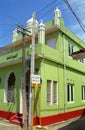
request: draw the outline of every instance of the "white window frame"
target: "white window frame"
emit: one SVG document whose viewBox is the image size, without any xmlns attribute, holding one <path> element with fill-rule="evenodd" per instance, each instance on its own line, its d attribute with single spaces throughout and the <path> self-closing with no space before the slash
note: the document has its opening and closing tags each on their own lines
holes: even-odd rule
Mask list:
<svg viewBox="0 0 85 130">
<path fill-rule="evenodd" d="M 47 105 L 52 105 L 52 81 L 51 80 L 47 80 Z M 48 82 L 49 82 L 49 83 L 48 84 Z"/>
<path fill-rule="evenodd" d="M 74 51 L 74 47 L 70 42 L 68 45 L 68 55 L 71 56 L 71 55 Z"/>
<path fill-rule="evenodd" d="M 8 99 L 8 79 L 11 73 L 13 73 L 11 70 L 10 74 L 9 72 L 6 78 L 5 83 L 4 96 L 4 102 L 7 103 L 8 101 L 7 97 Z M 11 101 L 8 103 L 14 103 L 14 100 L 13 102 Z"/>
<path fill-rule="evenodd" d="M 69 97 L 67 97 L 67 101 L 68 101 L 68 103 L 73 103 L 74 102 L 74 85 L 72 84 L 68 84 L 67 87 L 69 87 L 69 89 L 67 88 L 68 91 L 67 91 L 67 95 L 68 95 L 68 93 L 69 93 Z M 72 100 L 72 96 L 73 96 L 73 100 Z M 73 89 L 73 92 L 72 92 Z M 68 92 L 69 91 L 69 92 Z M 72 93 L 73 93 L 73 94 Z"/>
<path fill-rule="evenodd" d="M 9 74 L 10 76 L 11 72 L 9 72 L 6 78 L 5 83 L 4 96 L 4 102 L 7 102 L 7 98 L 8 86 L 8 82 Z"/>
<path fill-rule="evenodd" d="M 82 86 L 82 101 L 85 101 L 85 86 Z"/>
<path fill-rule="evenodd" d="M 57 81 L 53 81 L 53 104 L 58 104 L 58 82 Z"/>
<path fill-rule="evenodd" d="M 81 58 L 80 61 L 80 63 L 84 63 L 84 58 Z"/>
</svg>

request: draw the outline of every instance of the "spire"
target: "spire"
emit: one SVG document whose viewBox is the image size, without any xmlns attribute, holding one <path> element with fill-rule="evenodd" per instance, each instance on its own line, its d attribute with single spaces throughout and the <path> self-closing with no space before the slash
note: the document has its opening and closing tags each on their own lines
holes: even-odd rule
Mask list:
<svg viewBox="0 0 85 130">
<path fill-rule="evenodd" d="M 45 24 L 44 26 L 43 21 L 42 19 L 40 25 L 39 23 L 39 28 L 40 30 L 44 30 L 45 32 Z"/>
<path fill-rule="evenodd" d="M 15 42 L 17 38 L 18 34 L 17 29 L 16 29 L 13 31 L 12 42 Z"/>
<path fill-rule="evenodd" d="M 55 11 L 54 9 L 54 24 L 58 24 L 56 25 L 60 26 L 60 24 L 61 12 L 58 8 L 58 6 Z"/>
<path fill-rule="evenodd" d="M 41 22 L 39 25 L 38 40 L 38 43 L 43 43 L 44 45 L 45 41 L 45 24 L 44 26 L 42 19 Z"/>
<path fill-rule="evenodd" d="M 61 12 L 58 7 L 54 10 L 54 14 L 57 16 L 55 17 L 61 17 Z"/>
</svg>

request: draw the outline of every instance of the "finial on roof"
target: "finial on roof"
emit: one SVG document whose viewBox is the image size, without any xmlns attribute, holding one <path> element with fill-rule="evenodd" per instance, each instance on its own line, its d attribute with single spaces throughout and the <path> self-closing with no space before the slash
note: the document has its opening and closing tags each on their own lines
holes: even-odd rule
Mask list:
<svg viewBox="0 0 85 130">
<path fill-rule="evenodd" d="M 57 6 L 55 10 L 54 9 L 54 13 L 55 13 L 61 16 L 61 12 L 59 8 Z"/>
<path fill-rule="evenodd" d="M 45 27 L 45 26 L 42 19 L 40 21 L 39 28 L 40 26 Z"/>
</svg>

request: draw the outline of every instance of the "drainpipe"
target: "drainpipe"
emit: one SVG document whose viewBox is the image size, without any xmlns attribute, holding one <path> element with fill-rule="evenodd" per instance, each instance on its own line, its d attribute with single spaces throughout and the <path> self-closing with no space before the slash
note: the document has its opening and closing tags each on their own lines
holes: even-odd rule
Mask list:
<svg viewBox="0 0 85 130">
<path fill-rule="evenodd" d="M 66 53 L 65 42 L 65 35 L 63 33 L 63 57 L 64 69 L 64 76 L 63 74 L 64 78 L 64 112 L 66 112 L 66 55 L 65 51 Z"/>
</svg>

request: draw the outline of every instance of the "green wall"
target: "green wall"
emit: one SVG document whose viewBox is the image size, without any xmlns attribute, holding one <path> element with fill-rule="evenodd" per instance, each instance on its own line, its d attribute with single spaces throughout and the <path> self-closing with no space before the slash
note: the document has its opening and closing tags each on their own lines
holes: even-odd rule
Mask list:
<svg viewBox="0 0 85 130">
<path fill-rule="evenodd" d="M 20 107 L 19 109 L 20 103 L 20 94 L 21 80 L 21 69 L 19 68 L 21 68 L 20 64 L 15 64 L 17 65 L 9 65 L 8 67 L 0 68 L 0 75 L 1 79 L 0 88 L 0 103 L 1 101 L 0 105 L 0 109 L 3 110 L 13 112 L 19 112 L 20 110 L 19 111 Z M 14 103 L 10 103 L 4 102 L 4 94 L 6 79 L 7 77 L 12 71 L 15 75 L 16 80 L 15 83 L 15 91 L 14 89 L 15 93 L 15 99 Z"/>
</svg>

